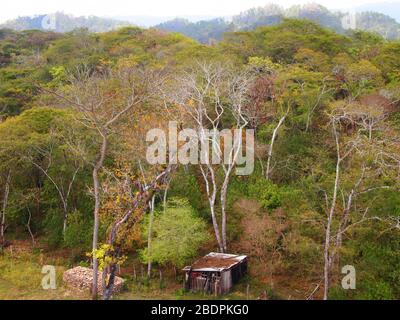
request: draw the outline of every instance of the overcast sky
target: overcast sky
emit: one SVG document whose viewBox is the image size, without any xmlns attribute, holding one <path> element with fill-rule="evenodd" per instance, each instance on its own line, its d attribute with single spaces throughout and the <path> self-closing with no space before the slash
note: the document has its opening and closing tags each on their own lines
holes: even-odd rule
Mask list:
<svg viewBox="0 0 400 320">
<path fill-rule="evenodd" d="M 273 1 L 265 0 L 113 0 L 111 1 L 93 0 L 10 0 L 3 4 L 0 13 L 0 22 L 22 16 L 48 13 L 52 13 L 58 11 L 75 15 L 115 16 L 134 16 L 138 15 L 153 16 L 228 16 L 236 14 L 252 7 L 262 6 L 268 3 L 278 3 L 286 7 L 295 4 L 300 4 L 312 2 L 308 0 L 304 1 L 280 0 Z M 400 10 L 400 0 L 317 0 L 313 1 L 332 9 L 343 9 L 361 5 L 368 3 L 389 2 L 394 2 L 399 3 Z"/>
</svg>

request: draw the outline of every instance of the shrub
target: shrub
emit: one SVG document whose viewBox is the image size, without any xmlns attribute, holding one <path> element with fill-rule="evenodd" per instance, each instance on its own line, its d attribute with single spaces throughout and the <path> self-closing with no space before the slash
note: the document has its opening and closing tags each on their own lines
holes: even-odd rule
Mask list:
<svg viewBox="0 0 400 320">
<path fill-rule="evenodd" d="M 282 193 L 279 187 L 271 182 L 265 179 L 259 179 L 253 184 L 249 185 L 249 196 L 259 201 L 263 208 L 271 210 L 275 209 L 281 206 L 282 200 Z"/>
<path fill-rule="evenodd" d="M 206 224 L 201 218 L 197 217 L 194 210 L 189 204 L 187 200 L 179 199 L 176 198 L 168 202 L 168 207 L 165 213 L 160 213 L 154 218 L 153 230 L 154 234 L 150 252 L 147 247 L 140 252 L 141 257 L 144 262 L 152 261 L 161 264 L 171 263 L 176 266 L 182 267 L 188 260 L 196 255 L 199 248 L 209 237 Z M 144 234 L 148 233 L 146 229 Z"/>
</svg>

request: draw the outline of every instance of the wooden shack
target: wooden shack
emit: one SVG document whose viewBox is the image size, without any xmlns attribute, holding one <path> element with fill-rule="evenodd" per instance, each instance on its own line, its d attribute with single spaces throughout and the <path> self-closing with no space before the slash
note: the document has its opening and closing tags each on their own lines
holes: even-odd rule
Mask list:
<svg viewBox="0 0 400 320">
<path fill-rule="evenodd" d="M 185 283 L 185 289 L 194 292 L 204 292 L 210 294 L 219 295 L 228 293 L 231 289 L 247 271 L 247 256 L 230 254 L 216 253 L 209 253 L 209 254 L 198 260 L 191 266 L 187 266 L 182 270 L 186 272 Z"/>
</svg>

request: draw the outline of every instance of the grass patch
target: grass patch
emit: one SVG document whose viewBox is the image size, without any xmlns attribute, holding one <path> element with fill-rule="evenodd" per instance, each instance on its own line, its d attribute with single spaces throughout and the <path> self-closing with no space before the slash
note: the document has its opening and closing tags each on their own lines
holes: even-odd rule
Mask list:
<svg viewBox="0 0 400 320">
<path fill-rule="evenodd" d="M 73 299 L 83 299 L 88 297 L 83 294 L 72 292 L 62 285 L 62 275 L 66 268 L 62 266 L 56 266 L 57 288 L 53 290 L 44 290 L 41 285 L 41 282 L 44 275 L 41 273 L 42 269 L 42 265 L 40 262 L 40 257 L 38 254 L 24 253 L 20 253 L 17 255 L 6 252 L 0 256 L 0 300 L 38 300 Z"/>
</svg>

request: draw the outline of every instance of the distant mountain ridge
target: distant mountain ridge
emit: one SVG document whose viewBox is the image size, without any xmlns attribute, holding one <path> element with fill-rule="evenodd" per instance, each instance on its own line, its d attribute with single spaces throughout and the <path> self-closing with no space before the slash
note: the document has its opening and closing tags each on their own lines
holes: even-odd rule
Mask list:
<svg viewBox="0 0 400 320">
<path fill-rule="evenodd" d="M 274 25 L 280 22 L 285 18 L 307 19 L 315 22 L 325 27 L 330 28 L 339 33 L 345 33 L 347 29 L 351 28 L 380 34 L 387 39 L 400 39 L 400 24 L 394 19 L 387 15 L 380 13 L 370 11 L 358 12 L 351 14 L 345 12 L 335 11 L 331 11 L 324 7 L 318 4 L 296 5 L 287 9 L 275 4 L 270 4 L 263 7 L 253 8 L 234 16 L 231 21 L 222 18 L 204 21 L 200 21 L 194 23 L 184 19 L 176 19 L 166 22 L 160 24 L 154 27 L 162 30 L 182 33 L 199 41 L 204 42 L 221 39 L 224 32 L 231 31 L 243 31 L 252 30 L 260 26 L 267 25 Z"/>
<path fill-rule="evenodd" d="M 92 32 L 104 32 L 116 29 L 125 26 L 132 25 L 131 23 L 115 19 L 92 16 L 86 17 L 83 16 L 77 17 L 60 12 L 45 15 L 45 14 L 28 17 L 19 17 L 13 20 L 8 21 L 0 25 L 0 28 L 7 28 L 19 31 L 33 29 L 54 31 L 57 32 L 69 32 L 75 29 L 85 28 Z"/>
<path fill-rule="evenodd" d="M 400 1 L 398 0 L 387 0 L 389 1 L 381 2 L 382 1 L 375 3 L 368 3 L 357 6 L 356 10 L 359 12 L 367 12 L 365 11 L 378 12 L 387 15 L 397 20 L 397 22 L 400 22 Z"/>
<path fill-rule="evenodd" d="M 377 33 L 387 39 L 400 39 L 400 24 L 393 18 L 387 15 L 373 11 L 358 11 L 352 14 L 338 11 L 332 11 L 318 4 L 295 5 L 286 9 L 276 4 L 270 4 L 263 7 L 252 8 L 230 18 L 221 17 L 193 22 L 184 18 L 177 18 L 157 24 L 153 27 L 161 30 L 180 33 L 204 43 L 208 43 L 221 40 L 224 33 L 228 32 L 252 30 L 260 26 L 277 24 L 286 18 L 307 19 L 343 34 L 350 28 Z M 144 17 L 135 22 L 133 17 L 126 17 L 127 21 L 123 21 L 124 18 L 103 18 L 94 16 L 84 17 L 76 17 L 59 12 L 53 14 L 28 17 L 19 17 L 1 24 L 0 28 L 7 28 L 21 31 L 30 29 L 49 30 L 60 32 L 68 32 L 75 29 L 84 28 L 92 32 L 104 32 L 113 30 L 124 26 L 143 25 Z"/>
</svg>

